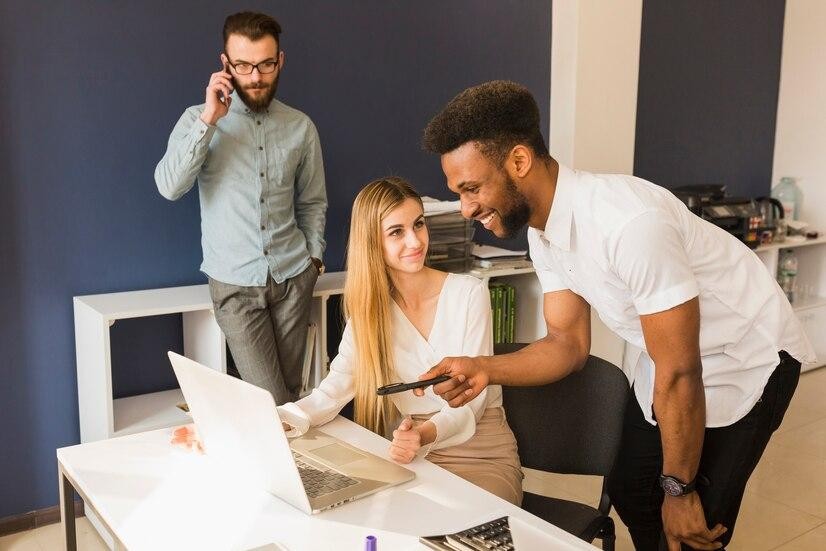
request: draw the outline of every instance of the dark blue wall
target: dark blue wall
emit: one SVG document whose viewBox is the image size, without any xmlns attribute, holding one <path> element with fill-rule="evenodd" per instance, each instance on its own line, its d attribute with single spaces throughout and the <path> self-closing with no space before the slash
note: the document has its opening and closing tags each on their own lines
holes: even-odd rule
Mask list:
<svg viewBox="0 0 826 551">
<path fill-rule="evenodd" d="M 715 1 L 680 0 L 645 0 L 643 4 L 634 173 L 664 186 L 698 183 L 724 183 L 731 195 L 750 196 L 768 195 L 771 181 L 785 4 L 784 0 L 737 0 Z"/>
<path fill-rule="evenodd" d="M 0 518 L 57 503 L 55 448 L 78 442 L 76 374 L 71 297 L 77 295 L 202 283 L 199 217 L 196 191 L 172 204 L 158 195 L 152 176 L 172 126 L 186 106 L 201 103 L 208 75 L 216 69 L 223 18 L 242 7 L 236 2 L 187 0 L 178 2 L 38 1 L 6 0 L 0 4 L 0 46 L 3 70 L 0 102 L 0 286 L 4 290 L 0 319 Z M 476 0 L 430 1 L 248 1 L 242 8 L 260 9 L 278 16 L 284 28 L 282 43 L 288 57 L 279 94 L 286 102 L 308 113 L 319 127 L 324 153 L 330 202 L 327 263 L 333 269 L 341 268 L 351 201 L 360 186 L 375 177 L 393 172 L 411 178 L 422 193 L 448 198 L 437 159 L 420 151 L 419 142 L 424 123 L 453 95 L 471 84 L 502 77 L 523 82 L 537 95 L 546 129 L 549 101 L 550 1 L 480 2 Z M 146 347 L 164 348 L 176 343 L 148 344 L 147 329 L 138 322 L 130 336 L 128 323 L 115 330 L 120 343 L 113 344 L 120 369 L 135 372 L 151 370 Z M 173 331 L 174 320 L 143 321 Z"/>
</svg>

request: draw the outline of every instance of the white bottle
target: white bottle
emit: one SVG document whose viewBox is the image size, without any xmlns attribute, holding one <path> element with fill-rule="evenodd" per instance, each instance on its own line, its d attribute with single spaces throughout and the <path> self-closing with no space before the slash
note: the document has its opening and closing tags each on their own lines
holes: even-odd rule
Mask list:
<svg viewBox="0 0 826 551">
<path fill-rule="evenodd" d="M 797 178 L 787 177 L 782 177 L 779 184 L 772 189 L 771 196 L 779 200 L 783 206 L 785 220 L 798 220 L 799 218 L 802 199 L 802 193 L 800 189 L 796 184 Z"/>
</svg>

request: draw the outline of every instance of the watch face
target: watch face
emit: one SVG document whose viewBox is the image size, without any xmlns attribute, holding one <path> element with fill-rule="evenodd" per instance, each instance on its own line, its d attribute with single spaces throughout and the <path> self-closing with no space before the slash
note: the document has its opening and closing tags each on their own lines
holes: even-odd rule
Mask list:
<svg viewBox="0 0 826 551">
<path fill-rule="evenodd" d="M 665 476 L 661 478 L 661 485 L 665 493 L 666 493 L 672 496 L 679 496 L 683 494 L 683 488 L 682 484 L 673 478 Z"/>
</svg>

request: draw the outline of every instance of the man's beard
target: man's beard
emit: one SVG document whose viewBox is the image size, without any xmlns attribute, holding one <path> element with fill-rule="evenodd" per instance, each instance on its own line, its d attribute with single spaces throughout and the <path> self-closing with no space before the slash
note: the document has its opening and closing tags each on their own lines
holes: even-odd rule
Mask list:
<svg viewBox="0 0 826 551">
<path fill-rule="evenodd" d="M 512 238 L 528 223 L 530 216 L 530 207 L 525 196 L 520 192 L 513 181 L 506 172 L 504 173 L 506 189 L 505 193 L 506 197 L 510 204 L 507 212 L 500 212 L 499 214 L 504 233 L 504 238 Z"/>
<path fill-rule="evenodd" d="M 257 85 L 248 85 L 245 87 L 235 86 L 239 97 L 248 108 L 253 112 L 260 113 L 267 109 L 275 95 L 277 90 L 279 74 L 271 84 L 260 83 Z M 269 89 L 266 93 L 256 98 L 251 97 L 247 90 L 256 89 L 256 88 Z"/>
</svg>

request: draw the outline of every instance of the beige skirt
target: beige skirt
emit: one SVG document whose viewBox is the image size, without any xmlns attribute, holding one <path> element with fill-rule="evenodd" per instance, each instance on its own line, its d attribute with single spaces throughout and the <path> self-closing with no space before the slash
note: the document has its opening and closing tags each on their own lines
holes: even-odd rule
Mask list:
<svg viewBox="0 0 826 551">
<path fill-rule="evenodd" d="M 427 454 L 426 459 L 437 465 L 518 506 L 522 500 L 522 481 L 524 477 L 519 460 L 516 440 L 505 418 L 504 410 L 500 407 L 491 407 L 486 410 L 481 419 L 477 422 L 475 434 L 467 441 L 458 445 L 432 450 Z M 414 423 L 420 424 L 429 419 L 430 415 L 413 415 Z"/>
</svg>

